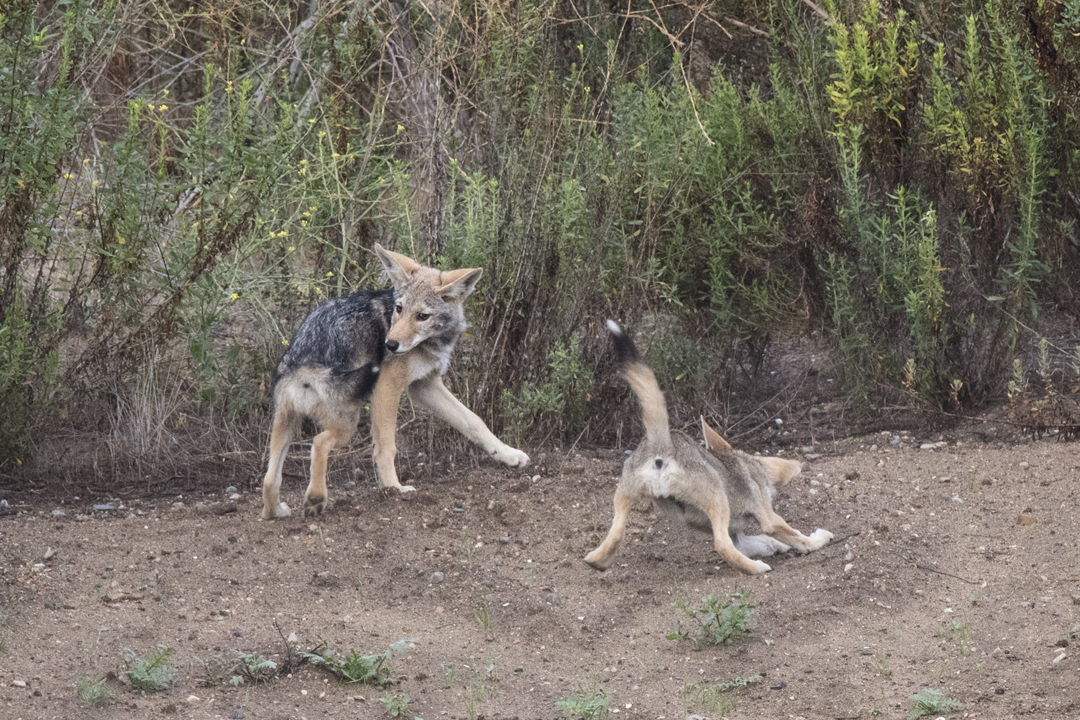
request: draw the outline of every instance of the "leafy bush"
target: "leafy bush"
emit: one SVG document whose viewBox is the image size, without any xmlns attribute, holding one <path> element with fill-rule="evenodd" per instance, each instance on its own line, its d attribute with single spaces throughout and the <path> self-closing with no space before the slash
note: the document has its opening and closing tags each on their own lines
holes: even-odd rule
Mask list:
<svg viewBox="0 0 1080 720">
<path fill-rule="evenodd" d="M 820 14 L 797 2 L 753 0 L 728 11 L 657 5 L 630 15 L 600 3 L 584 19 L 565 21 L 549 0 L 507 9 L 485 0 L 436 14 L 338 4 L 281 14 L 262 5 L 233 6 L 229 23 L 202 5 L 179 15 L 81 0 L 45 5 L 17 0 L 0 17 L 0 338 L 0 472 L 9 472 L 57 444 L 34 442 L 45 426 L 110 434 L 108 477 L 147 464 L 191 464 L 171 456 L 179 430 L 246 430 L 266 422 L 270 371 L 298 320 L 315 304 L 377 282 L 381 271 L 368 249 L 377 241 L 440 267 L 483 266 L 485 279 L 468 305 L 476 342 L 463 341 L 453 383 L 494 430 L 536 443 L 551 437 L 596 440 L 613 431 L 603 419 L 623 396 L 598 373 L 608 360 L 602 318 L 615 316 L 636 328 L 653 322 L 680 345 L 659 353 L 688 368 L 671 408 L 675 424 L 724 398 L 741 377 L 707 371 L 734 361 L 753 381 L 775 337 L 824 329 L 851 399 L 862 408 L 897 398 L 929 409 L 976 404 L 1002 389 L 1008 367 L 1046 300 L 1078 312 L 1075 204 L 1080 191 L 1080 116 L 1071 102 L 1080 56 L 1072 39 L 1078 3 L 1048 3 L 1034 16 L 1017 3 L 949 4 L 928 18 L 882 2 L 824 3 Z M 248 432 L 210 433 L 213 457 L 252 457 Z M 724 43 L 678 44 L 699 24 L 732 32 Z M 195 23 L 215 51 L 188 41 Z"/>
</svg>

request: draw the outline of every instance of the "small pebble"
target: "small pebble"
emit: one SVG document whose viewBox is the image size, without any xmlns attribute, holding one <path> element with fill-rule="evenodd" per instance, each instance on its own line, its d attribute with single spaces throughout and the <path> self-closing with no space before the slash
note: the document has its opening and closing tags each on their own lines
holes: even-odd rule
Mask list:
<svg viewBox="0 0 1080 720">
<path fill-rule="evenodd" d="M 853 569 L 854 565 L 851 563 L 847 563 L 849 564 L 846 564 L 843 571 L 846 573 Z"/>
<path fill-rule="evenodd" d="M 443 572 L 435 571 L 430 577 L 430 581 L 437 584 L 443 582 L 445 577 Z"/>
</svg>

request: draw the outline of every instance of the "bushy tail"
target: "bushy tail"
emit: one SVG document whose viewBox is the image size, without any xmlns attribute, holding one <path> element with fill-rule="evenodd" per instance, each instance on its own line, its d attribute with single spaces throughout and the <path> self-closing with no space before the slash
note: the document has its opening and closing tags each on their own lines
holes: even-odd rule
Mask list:
<svg viewBox="0 0 1080 720">
<path fill-rule="evenodd" d="M 655 445 L 669 446 L 671 441 L 668 416 L 665 399 L 650 368 L 640 362 L 637 350 L 633 342 L 613 320 L 607 320 L 607 326 L 612 335 L 621 372 L 624 377 L 641 402 L 647 441 Z"/>
</svg>

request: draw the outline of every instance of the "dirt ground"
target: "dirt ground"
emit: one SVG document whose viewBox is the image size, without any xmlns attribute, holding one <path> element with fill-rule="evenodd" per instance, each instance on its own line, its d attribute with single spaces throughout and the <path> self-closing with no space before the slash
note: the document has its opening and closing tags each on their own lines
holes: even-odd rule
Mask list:
<svg viewBox="0 0 1080 720">
<path fill-rule="evenodd" d="M 523 471 L 504 468 L 472 454 L 442 466 L 411 458 L 414 495 L 385 496 L 376 491 L 368 463 L 353 474 L 347 459 L 335 461 L 329 512 L 321 519 L 259 520 L 261 496 L 248 484 L 230 501 L 223 486 L 207 494 L 115 498 L 39 496 L 8 486 L 0 520 L 0 716 L 7 718 L 372 718 L 389 716 L 381 697 L 410 698 L 403 718 L 539 718 L 578 717 L 555 703 L 593 691 L 609 696 L 609 718 L 907 718 L 916 704 L 909 696 L 931 689 L 962 704 L 949 718 L 1080 718 L 1080 468 L 1076 443 L 1026 440 L 990 421 L 928 436 L 888 430 L 836 441 L 778 440 L 778 454 L 805 459 L 807 468 L 777 497 L 777 510 L 803 532 L 827 527 L 836 539 L 819 553 L 770 559 L 773 571 L 758 577 L 741 576 L 721 562 L 708 539 L 641 507 L 612 570 L 597 573 L 581 561 L 605 534 L 624 450 L 549 450 Z M 743 589 L 756 605 L 749 637 L 696 650 L 692 642 L 665 637 L 692 624 L 672 603 L 679 597 L 696 605 L 705 594 L 725 599 Z M 337 653 L 378 653 L 403 638 L 412 642 L 390 662 L 397 683 L 383 688 L 340 682 L 303 657 L 324 643 Z M 176 677 L 167 691 L 135 694 L 123 677 L 126 650 L 144 656 L 158 644 L 171 648 Z M 283 671 L 258 685 L 236 674 L 237 651 L 274 660 Z M 75 684 L 106 678 L 115 696 L 95 708 L 80 704 Z M 297 508 L 304 484 L 301 458 L 287 465 L 285 499 Z"/>
</svg>

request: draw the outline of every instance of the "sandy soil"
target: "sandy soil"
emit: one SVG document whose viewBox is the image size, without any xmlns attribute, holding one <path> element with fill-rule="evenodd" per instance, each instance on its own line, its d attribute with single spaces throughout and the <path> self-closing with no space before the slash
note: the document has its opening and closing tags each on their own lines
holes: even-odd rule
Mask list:
<svg viewBox="0 0 1080 720">
<path fill-rule="evenodd" d="M 601 574 L 581 562 L 606 531 L 623 450 L 544 452 L 526 472 L 504 468 L 473 455 L 439 466 L 413 458 L 415 495 L 386 497 L 375 490 L 368 464 L 354 473 L 347 458 L 335 461 L 329 512 L 319 520 L 260 521 L 256 488 L 243 486 L 233 501 L 211 476 L 202 495 L 112 498 L 39 495 L 14 486 L 0 490 L 8 504 L 0 518 L 0 716 L 7 718 L 313 718 L 387 717 L 383 696 L 410 697 L 403 718 L 577 718 L 556 703 L 590 691 L 610 696 L 609 718 L 908 718 L 916 702 L 909 697 L 929 689 L 962 703 L 949 717 L 1069 719 L 1080 717 L 1080 470 L 1075 443 L 1023 440 L 989 423 L 929 437 L 890 431 L 845 440 L 783 447 L 780 454 L 807 459 L 806 470 L 777 498 L 776 509 L 803 532 L 827 527 L 837 538 L 819 553 L 770 559 L 774 570 L 761 577 L 743 577 L 722 563 L 707 538 L 640 507 L 613 569 Z M 751 635 L 725 645 L 703 647 L 665 637 L 692 624 L 672 603 L 679 597 L 696 605 L 705 594 L 725 599 L 742 589 L 756 605 Z M 340 682 L 303 656 L 324 643 L 336 652 L 380 653 L 403 638 L 413 642 L 390 661 L 396 684 L 381 688 Z M 171 648 L 176 676 L 168 690 L 142 696 L 124 678 L 125 651 L 144 656 L 158 644 Z M 236 681 L 238 652 L 272 659 L 281 671 L 266 682 Z M 75 684 L 106 679 L 115 696 L 95 708 L 81 705 Z M 287 468 L 285 499 L 298 508 L 305 467 L 297 457 Z M 717 687 L 754 679 L 739 690 Z"/>
</svg>

